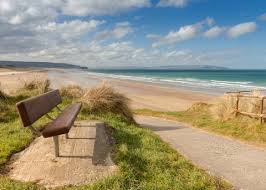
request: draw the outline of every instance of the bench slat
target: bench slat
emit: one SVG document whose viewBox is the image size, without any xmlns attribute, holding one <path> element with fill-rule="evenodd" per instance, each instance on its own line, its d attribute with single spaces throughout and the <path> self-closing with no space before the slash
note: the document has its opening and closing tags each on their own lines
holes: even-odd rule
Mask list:
<svg viewBox="0 0 266 190">
<path fill-rule="evenodd" d="M 49 112 L 56 106 L 62 102 L 59 90 L 54 90 L 32 98 L 27 99 L 16 104 L 24 127 L 26 127 L 32 124 L 44 115 Z"/>
<path fill-rule="evenodd" d="M 47 138 L 48 137 L 55 136 L 68 133 L 71 128 L 72 127 L 77 116 L 81 108 L 81 103 L 77 103 L 73 104 L 64 109 L 62 113 L 53 121 L 45 126 L 44 130 L 42 132 L 43 137 Z"/>
</svg>

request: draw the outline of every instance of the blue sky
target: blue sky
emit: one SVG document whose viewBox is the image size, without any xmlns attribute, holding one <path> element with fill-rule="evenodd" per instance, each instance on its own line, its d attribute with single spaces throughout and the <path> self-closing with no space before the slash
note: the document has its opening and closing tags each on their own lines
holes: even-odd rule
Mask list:
<svg viewBox="0 0 266 190">
<path fill-rule="evenodd" d="M 192 64 L 224 66 L 234 68 L 266 68 L 266 1 L 258 0 L 138 0 L 89 0 L 41 0 L 37 2 L 33 0 L 0 0 L 0 60 L 42 61 L 61 62 L 97 67 L 146 66 Z"/>
</svg>

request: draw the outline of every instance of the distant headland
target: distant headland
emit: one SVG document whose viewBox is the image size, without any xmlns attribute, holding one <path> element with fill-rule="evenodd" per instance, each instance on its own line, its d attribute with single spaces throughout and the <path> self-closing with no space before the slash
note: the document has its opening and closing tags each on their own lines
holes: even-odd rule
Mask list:
<svg viewBox="0 0 266 190">
<path fill-rule="evenodd" d="M 65 63 L 61 63 L 43 62 L 35 62 L 17 61 L 0 61 L 0 67 L 6 67 L 23 68 L 54 68 L 71 69 L 87 69 L 87 67 L 70 64 Z"/>
</svg>

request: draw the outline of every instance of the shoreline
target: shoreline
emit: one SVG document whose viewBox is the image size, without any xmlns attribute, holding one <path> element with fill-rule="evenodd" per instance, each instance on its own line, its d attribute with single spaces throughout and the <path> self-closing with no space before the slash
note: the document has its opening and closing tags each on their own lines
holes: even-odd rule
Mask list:
<svg viewBox="0 0 266 190">
<path fill-rule="evenodd" d="M 91 75 L 84 71 L 76 71 L 62 70 L 58 71 L 52 70 L 54 71 L 48 71 L 48 77 L 51 81 L 53 88 L 59 88 L 70 84 L 75 85 L 79 85 L 85 88 L 91 88 L 101 84 L 102 82 L 106 82 L 112 86 L 118 91 L 128 96 L 132 101 L 132 109 L 142 109 L 147 108 L 159 111 L 180 111 L 188 109 L 192 105 L 197 102 L 214 103 L 219 95 L 214 95 L 201 92 L 195 92 L 191 90 L 187 90 L 170 86 L 158 84 L 154 84 L 137 81 L 128 80 L 124 79 L 117 79 L 92 75 Z M 64 81 L 60 80 L 60 79 L 64 78 Z"/>
<path fill-rule="evenodd" d="M 104 70 L 100 71 L 88 71 L 89 75 L 104 77 L 114 79 L 118 78 L 120 79 L 140 82 L 157 85 L 166 86 L 173 88 L 181 89 L 196 92 L 215 95 L 222 95 L 227 92 L 238 91 L 248 91 L 257 90 L 266 91 L 266 82 L 263 78 L 263 73 L 259 73 L 258 77 L 256 79 L 257 73 L 253 73 L 254 71 L 248 70 L 244 74 L 242 70 L 231 70 L 227 71 L 223 70 L 222 71 L 202 70 L 186 70 L 182 71 L 178 70 L 169 71 L 165 70 L 154 71 L 144 70 L 137 71 L 123 70 L 122 71 L 116 70 L 112 71 Z"/>
<path fill-rule="evenodd" d="M 91 88 L 101 84 L 101 83 L 105 81 L 112 86 L 118 91 L 125 94 L 127 96 L 132 100 L 132 109 L 144 109 L 146 108 L 159 111 L 180 111 L 188 109 L 192 105 L 197 102 L 214 103 L 218 96 L 200 92 L 196 92 L 179 88 L 158 84 L 149 84 L 144 82 L 121 79 L 113 79 L 105 77 L 94 76 L 90 75 L 85 71 L 77 70 L 59 69 L 27 70 L 23 70 L 27 73 L 13 73 L 12 75 L 1 75 L 1 68 L 0 71 L 0 82 L 4 88 L 7 92 L 11 92 L 18 89 L 23 85 L 23 81 L 38 79 L 49 79 L 51 82 L 51 88 L 61 88 L 62 86 L 73 85 L 79 85 L 83 88 Z M 8 72 L 12 72 L 13 69 Z"/>
<path fill-rule="evenodd" d="M 224 95 L 225 91 L 219 91 L 215 92 L 211 89 L 208 89 L 200 87 L 193 87 L 185 85 L 181 86 L 183 85 L 172 84 L 167 82 L 163 83 L 165 82 L 144 81 L 144 80 L 129 79 L 131 77 L 125 78 L 114 77 L 108 76 L 104 76 L 104 74 L 102 73 L 98 73 L 88 72 L 88 75 L 93 78 L 103 78 L 107 80 L 113 80 L 126 81 L 135 83 L 139 83 L 152 86 L 157 86 L 163 88 L 175 89 L 179 91 L 184 91 L 203 94 L 207 95 L 218 96 Z M 97 75 L 100 74 L 102 75 Z"/>
</svg>

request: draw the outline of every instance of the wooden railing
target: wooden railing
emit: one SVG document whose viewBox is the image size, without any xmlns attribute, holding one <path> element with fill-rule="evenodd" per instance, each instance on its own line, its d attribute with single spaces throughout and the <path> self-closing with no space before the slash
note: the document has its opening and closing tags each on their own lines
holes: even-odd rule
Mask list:
<svg viewBox="0 0 266 190">
<path fill-rule="evenodd" d="M 235 109 L 234 109 L 236 116 L 239 114 L 245 115 L 251 117 L 260 119 L 260 123 L 263 124 L 266 119 L 266 114 L 264 112 L 264 101 L 266 98 L 266 96 L 259 96 L 247 94 L 243 94 L 246 93 L 251 93 L 251 91 L 239 91 L 237 92 L 227 92 L 226 94 L 232 97 L 234 97 L 236 98 Z M 242 111 L 239 108 L 239 106 L 241 98 L 245 98 L 256 99 L 260 100 L 260 109 L 259 113 L 254 113 Z"/>
</svg>

